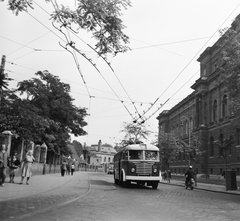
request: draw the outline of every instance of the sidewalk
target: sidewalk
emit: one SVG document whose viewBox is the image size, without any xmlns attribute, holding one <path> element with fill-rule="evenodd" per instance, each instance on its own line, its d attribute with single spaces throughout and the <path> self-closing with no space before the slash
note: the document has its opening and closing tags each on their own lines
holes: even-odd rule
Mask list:
<svg viewBox="0 0 240 221">
<path fill-rule="evenodd" d="M 227 194 L 231 194 L 238 195 L 240 196 L 240 190 L 238 185 L 238 190 L 226 190 L 226 188 L 225 186 L 221 184 L 222 185 L 216 185 L 218 184 L 209 183 L 212 181 L 208 181 L 208 183 L 204 183 L 204 180 L 198 179 L 196 184 L 197 185 L 193 187 L 196 189 L 198 189 L 206 191 L 219 192 Z M 185 181 L 185 180 L 180 179 L 176 178 L 172 178 L 170 181 L 170 183 L 166 181 L 159 182 L 162 184 L 165 184 L 181 186 L 184 187 Z"/>
<path fill-rule="evenodd" d="M 15 183 L 9 183 L 9 179 L 7 176 L 6 182 L 4 185 L 4 187 L 0 187 L 0 201 L 3 201 L 18 198 L 29 196 L 31 195 L 43 193 L 48 191 L 54 189 L 58 188 L 70 182 L 79 177 L 82 177 L 87 174 L 84 172 L 75 172 L 73 176 L 69 175 L 65 175 L 63 178 L 59 173 L 54 174 L 36 175 L 32 177 L 31 178 L 29 182 L 30 185 L 26 185 L 26 177 L 23 184 L 19 185 L 20 181 L 20 177 L 17 177 L 14 179 Z M 83 182 L 84 187 L 88 188 L 87 187 L 87 183 Z"/>
</svg>

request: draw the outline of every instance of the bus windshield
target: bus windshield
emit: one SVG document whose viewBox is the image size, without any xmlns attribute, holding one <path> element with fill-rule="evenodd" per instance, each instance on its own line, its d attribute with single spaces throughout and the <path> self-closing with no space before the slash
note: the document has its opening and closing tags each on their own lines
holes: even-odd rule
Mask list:
<svg viewBox="0 0 240 221">
<path fill-rule="evenodd" d="M 143 160 L 143 151 L 141 150 L 129 150 L 129 159 L 132 160 Z"/>
<path fill-rule="evenodd" d="M 145 160 L 159 160 L 159 158 L 158 151 L 155 151 L 145 150 Z"/>
</svg>

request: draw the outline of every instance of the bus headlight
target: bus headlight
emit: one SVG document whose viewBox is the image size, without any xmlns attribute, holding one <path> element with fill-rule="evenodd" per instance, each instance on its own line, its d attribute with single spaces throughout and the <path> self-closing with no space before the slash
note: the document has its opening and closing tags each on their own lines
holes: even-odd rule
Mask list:
<svg viewBox="0 0 240 221">
<path fill-rule="evenodd" d="M 157 171 L 157 169 L 155 167 L 153 171 L 155 174 Z"/>
<path fill-rule="evenodd" d="M 131 172 L 134 173 L 135 172 L 135 168 L 131 168 Z"/>
</svg>

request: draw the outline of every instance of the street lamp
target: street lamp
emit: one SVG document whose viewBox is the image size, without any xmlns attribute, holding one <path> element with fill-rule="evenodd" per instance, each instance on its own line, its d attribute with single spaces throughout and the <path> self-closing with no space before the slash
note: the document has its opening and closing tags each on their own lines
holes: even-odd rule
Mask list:
<svg viewBox="0 0 240 221">
<path fill-rule="evenodd" d="M 188 136 L 189 142 L 189 147 L 190 149 L 191 135 L 191 122 L 189 118 L 185 116 L 183 116 L 182 115 L 181 120 L 186 119 L 188 122 L 188 132 L 189 138 Z M 195 176 L 195 188 L 197 185 L 197 176 Z M 189 157 L 189 167 L 190 165 L 190 155 Z"/>
</svg>

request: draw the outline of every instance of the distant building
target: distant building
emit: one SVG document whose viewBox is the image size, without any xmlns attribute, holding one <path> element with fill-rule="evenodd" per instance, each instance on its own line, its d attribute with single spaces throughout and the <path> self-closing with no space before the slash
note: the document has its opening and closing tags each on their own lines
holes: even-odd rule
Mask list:
<svg viewBox="0 0 240 221">
<path fill-rule="evenodd" d="M 97 145 L 91 145 L 90 148 L 91 153 L 90 160 L 90 165 L 96 165 L 98 166 L 111 163 L 113 162 L 113 158 L 116 153 L 116 151 L 112 146 L 108 145 L 102 145 L 102 143 L 100 139 Z"/>
</svg>

